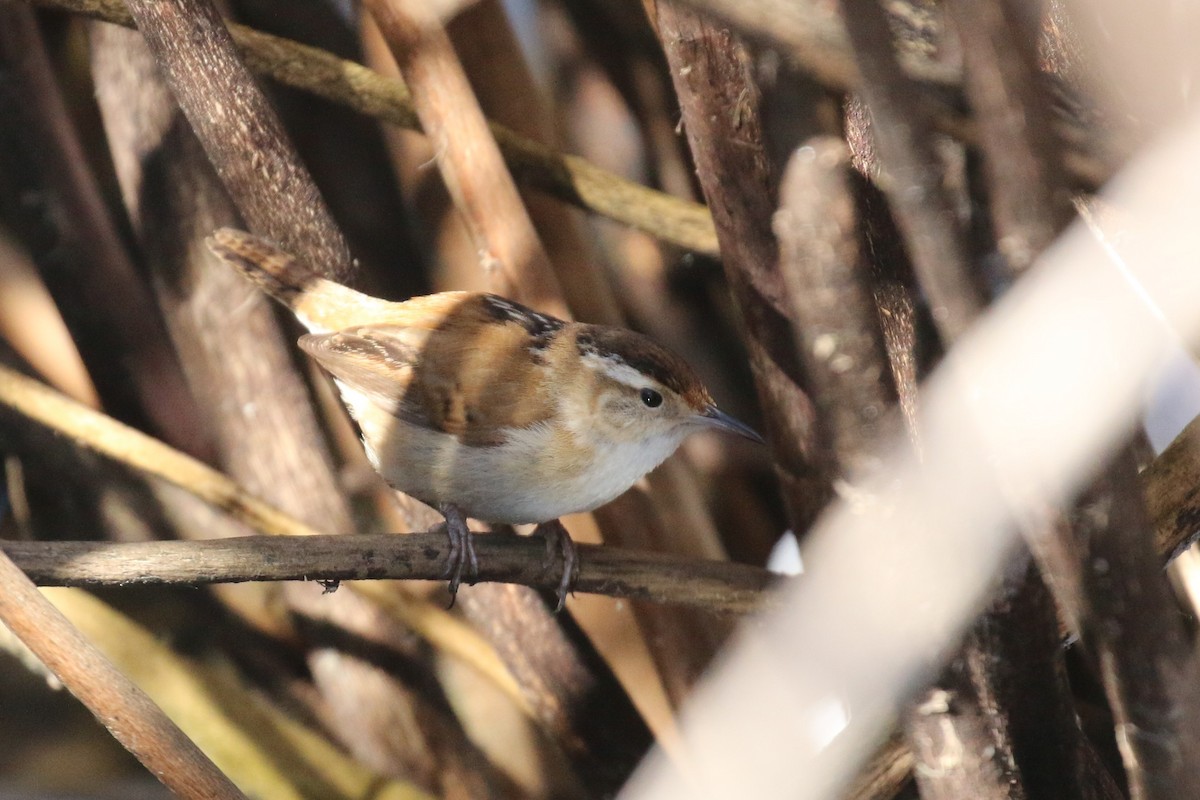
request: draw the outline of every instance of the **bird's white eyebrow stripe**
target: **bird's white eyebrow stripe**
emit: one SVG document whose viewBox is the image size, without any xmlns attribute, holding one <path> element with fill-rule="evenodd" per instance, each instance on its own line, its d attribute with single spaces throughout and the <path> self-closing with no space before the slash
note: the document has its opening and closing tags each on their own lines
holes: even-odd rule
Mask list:
<svg viewBox="0 0 1200 800">
<path fill-rule="evenodd" d="M 635 369 L 616 356 L 602 356 L 590 351 L 582 356 L 584 363 L 601 373 L 620 383 L 635 389 L 643 388 L 649 385 L 657 385 L 658 382 Z"/>
</svg>

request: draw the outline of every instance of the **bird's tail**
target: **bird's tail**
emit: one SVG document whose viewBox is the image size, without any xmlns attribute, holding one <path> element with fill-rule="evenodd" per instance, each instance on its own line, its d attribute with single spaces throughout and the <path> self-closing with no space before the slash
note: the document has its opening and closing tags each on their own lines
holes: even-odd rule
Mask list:
<svg viewBox="0 0 1200 800">
<path fill-rule="evenodd" d="M 291 309 L 300 321 L 313 332 L 325 332 L 348 327 L 364 311 L 363 306 L 383 302 L 321 277 L 306 264 L 262 238 L 231 228 L 220 228 L 205 241 L 210 250 L 224 262 L 234 267 L 261 288 Z"/>
</svg>

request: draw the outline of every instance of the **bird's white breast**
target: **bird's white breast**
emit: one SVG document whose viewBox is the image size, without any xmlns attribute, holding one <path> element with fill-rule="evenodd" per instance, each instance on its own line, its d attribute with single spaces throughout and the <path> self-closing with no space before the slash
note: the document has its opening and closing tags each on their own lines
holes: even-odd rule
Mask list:
<svg viewBox="0 0 1200 800">
<path fill-rule="evenodd" d="M 591 510 L 612 500 L 670 455 L 678 446 L 684 435 L 678 431 L 633 442 L 592 441 L 563 453 L 563 433 L 545 425 L 514 431 L 502 445 L 479 447 L 465 445 L 455 436 L 404 422 L 343 385 L 343 397 L 361 426 L 367 457 L 390 485 L 429 504 L 454 503 L 470 517 L 492 522 L 516 524 L 545 522 L 567 514 Z"/>
</svg>

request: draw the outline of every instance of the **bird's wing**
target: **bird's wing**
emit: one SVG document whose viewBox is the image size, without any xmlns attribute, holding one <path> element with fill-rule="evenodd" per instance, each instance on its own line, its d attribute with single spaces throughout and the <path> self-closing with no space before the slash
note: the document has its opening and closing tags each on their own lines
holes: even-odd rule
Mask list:
<svg viewBox="0 0 1200 800">
<path fill-rule="evenodd" d="M 299 340 L 299 346 L 340 382 L 367 396 L 371 401 L 414 424 L 426 424 L 424 420 L 417 419 L 407 407 L 411 404 L 408 394 L 420 349 L 404 337 L 405 329 L 392 326 L 365 326 L 331 333 L 303 335 Z"/>
<path fill-rule="evenodd" d="M 450 319 L 440 327 L 396 325 L 367 325 L 333 333 L 303 336 L 299 345 L 342 383 L 352 387 L 405 422 L 459 437 L 465 445 L 490 446 L 504 443 L 508 430 L 533 426 L 553 412 L 553 401 L 542 388 L 545 364 L 531 355 L 532 337 L 522 326 L 506 322 L 483 325 Z"/>
</svg>

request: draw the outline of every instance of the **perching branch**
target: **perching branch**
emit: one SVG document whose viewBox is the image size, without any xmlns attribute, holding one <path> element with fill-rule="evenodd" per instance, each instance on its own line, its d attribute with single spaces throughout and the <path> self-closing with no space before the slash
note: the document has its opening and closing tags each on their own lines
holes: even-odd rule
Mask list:
<svg viewBox="0 0 1200 800">
<path fill-rule="evenodd" d="M 0 366 L 0 402 L 42 425 L 70 437 L 91 450 L 184 488 L 265 534 L 313 537 L 317 531 L 252 496 L 224 475 L 158 441 L 62 395 L 52 389 L 9 368 Z M 769 573 L 751 567 L 646 555 L 634 557 L 609 552 L 610 548 L 584 548 L 579 589 L 709 607 L 715 610 L 745 611 L 759 605 L 759 597 L 769 581 Z M 443 537 L 389 536 L 378 546 L 387 558 L 352 554 L 365 547 L 348 538 L 345 545 L 334 542 L 338 537 L 318 537 L 324 544 L 306 545 L 298 541 L 280 542 L 278 553 L 265 543 L 248 545 L 279 560 L 294 547 L 311 547 L 312 560 L 302 563 L 288 558 L 289 567 L 270 578 L 280 580 L 308 577 L 334 580 L 375 577 L 440 579 L 444 566 Z M 552 585 L 559 579 L 555 573 L 546 574 L 544 546 L 526 541 L 487 536 L 479 537 L 483 580 L 511 580 L 536 586 Z M 178 543 L 158 543 L 165 548 L 211 548 L 212 553 L 222 553 L 222 542 Z M 318 573 L 324 559 L 336 553 L 343 559 L 330 573 Z M 251 540 L 227 540 L 225 545 L 236 549 Z M 240 580 L 257 579 L 244 572 Z M 485 563 L 496 553 L 496 564 Z M 226 560 L 224 566 L 233 570 L 234 564 Z"/>
<path fill-rule="evenodd" d="M 214 540 L 122 543 L 67 541 L 2 541 L 0 548 L 40 586 L 196 585 L 256 581 L 442 580 L 448 544 L 441 532 L 408 534 L 367 534 L 352 536 L 316 536 L 299 539 L 259 536 Z M 735 563 L 687 559 L 626 549 L 580 544 L 580 571 L 575 584 L 578 591 L 699 607 L 720 612 L 745 613 L 761 607 L 775 575 L 760 568 Z M 547 563 L 541 538 L 476 534 L 475 545 L 480 561 L 480 582 L 507 582 L 554 590 L 559 580 L 555 563 Z"/>
<path fill-rule="evenodd" d="M 719 253 L 711 215 L 704 206 L 658 192 L 600 168 L 579 157 L 561 154 L 495 123 L 490 127 L 515 179 L 579 207 L 629 225 L 684 248 L 712 255 Z M 251 71 L 397 126 L 417 130 L 421 129 L 407 87 L 400 81 L 383 76 L 359 64 L 336 57 L 326 51 L 232 23 L 228 26 Z M 127 27 L 134 27 L 132 18 L 121 0 L 33 0 L 37 5 L 69 11 Z"/>
</svg>

